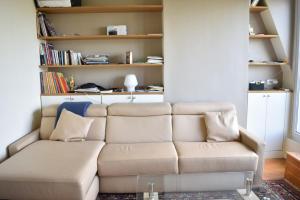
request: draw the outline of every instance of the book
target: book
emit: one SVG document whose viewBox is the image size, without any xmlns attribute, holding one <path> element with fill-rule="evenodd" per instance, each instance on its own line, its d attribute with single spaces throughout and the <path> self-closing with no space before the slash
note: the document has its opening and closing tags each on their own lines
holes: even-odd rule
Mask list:
<svg viewBox="0 0 300 200">
<path fill-rule="evenodd" d="M 71 0 L 37 0 L 37 3 L 39 7 L 71 7 Z"/>
<path fill-rule="evenodd" d="M 50 94 L 67 93 L 69 90 L 69 88 L 65 79 L 62 73 L 57 72 L 40 72 L 40 76 L 41 92 L 43 94 Z"/>
</svg>

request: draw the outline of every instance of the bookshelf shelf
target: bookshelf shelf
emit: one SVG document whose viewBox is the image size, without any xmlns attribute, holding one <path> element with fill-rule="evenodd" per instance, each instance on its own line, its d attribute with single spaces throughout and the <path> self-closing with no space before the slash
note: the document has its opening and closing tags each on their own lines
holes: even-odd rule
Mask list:
<svg viewBox="0 0 300 200">
<path fill-rule="evenodd" d="M 40 68 L 45 69 L 49 69 L 53 68 L 58 69 L 75 69 L 73 68 L 81 69 L 98 68 L 107 68 L 118 67 L 122 68 L 127 67 L 125 68 L 136 67 L 161 67 L 164 65 L 162 64 L 157 64 L 139 63 L 136 63 L 132 64 L 108 64 L 90 65 L 40 65 Z"/>
<path fill-rule="evenodd" d="M 266 10 L 269 8 L 266 6 L 250 6 L 249 10 L 250 8 L 250 12 L 254 13 L 258 13 Z"/>
<path fill-rule="evenodd" d="M 264 66 L 281 66 L 289 64 L 287 63 L 289 62 L 284 62 L 280 63 L 272 62 L 268 63 L 264 62 L 249 62 L 249 66 L 257 66 L 255 67 Z"/>
<path fill-rule="evenodd" d="M 252 39 L 269 39 L 276 38 L 279 36 L 277 35 L 267 35 L 261 34 L 259 35 L 249 35 L 249 38 Z"/>
<path fill-rule="evenodd" d="M 38 37 L 38 39 L 48 41 L 56 41 L 75 40 L 108 40 L 127 39 L 161 39 L 163 38 L 163 34 L 146 34 L 142 35 L 142 34 L 140 35 L 81 35 L 55 36 L 44 37 L 42 36 Z"/>
<path fill-rule="evenodd" d="M 160 5 L 104 5 L 102 6 L 88 6 L 78 7 L 58 8 L 39 8 L 38 7 L 37 12 L 41 12 L 49 14 L 60 14 L 81 13 L 108 13 L 129 12 L 162 12 L 164 6 Z"/>
</svg>

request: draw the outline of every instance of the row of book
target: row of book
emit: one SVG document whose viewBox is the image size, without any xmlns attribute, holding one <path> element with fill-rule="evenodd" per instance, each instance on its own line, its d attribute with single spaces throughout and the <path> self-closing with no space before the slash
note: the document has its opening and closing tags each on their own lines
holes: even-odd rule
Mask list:
<svg viewBox="0 0 300 200">
<path fill-rule="evenodd" d="M 41 90 L 42 94 L 53 94 L 64 93 L 68 93 L 69 91 L 69 87 L 67 82 L 62 73 L 56 72 L 40 72 L 40 76 Z"/>
<path fill-rule="evenodd" d="M 38 18 L 39 24 L 40 34 L 43 36 L 53 36 L 57 35 L 57 34 L 53 25 L 49 20 L 44 13 L 39 12 L 38 14 Z"/>
<path fill-rule="evenodd" d="M 81 53 L 75 52 L 71 50 L 66 50 L 68 51 L 62 50 L 63 51 L 57 50 L 55 50 L 52 44 L 48 43 L 40 43 L 40 61 L 41 65 L 81 65 L 82 63 L 82 57 Z"/>
</svg>

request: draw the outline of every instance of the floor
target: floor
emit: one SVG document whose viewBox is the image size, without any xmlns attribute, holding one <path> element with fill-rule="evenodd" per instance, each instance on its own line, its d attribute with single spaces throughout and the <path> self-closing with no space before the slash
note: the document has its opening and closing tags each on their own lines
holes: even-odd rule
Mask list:
<svg viewBox="0 0 300 200">
<path fill-rule="evenodd" d="M 284 178 L 285 164 L 286 160 L 284 159 L 267 159 L 265 162 L 263 177 L 264 180 L 277 180 L 282 179 Z"/>
</svg>

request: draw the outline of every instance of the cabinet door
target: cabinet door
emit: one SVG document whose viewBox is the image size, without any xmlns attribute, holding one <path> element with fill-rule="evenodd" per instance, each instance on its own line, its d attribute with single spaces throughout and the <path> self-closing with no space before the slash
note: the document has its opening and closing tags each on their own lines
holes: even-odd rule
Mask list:
<svg viewBox="0 0 300 200">
<path fill-rule="evenodd" d="M 93 103 L 94 104 L 100 104 L 102 103 L 101 99 L 101 95 L 71 95 L 70 98 L 71 101 L 73 102 L 88 101 Z"/>
<path fill-rule="evenodd" d="M 266 137 L 265 141 L 266 145 L 266 151 L 279 151 L 283 150 L 284 132 L 285 128 L 285 124 L 286 100 L 286 93 L 271 93 L 273 94 L 268 94 L 267 103 L 267 111 L 266 132 Z"/>
<path fill-rule="evenodd" d="M 249 93 L 248 96 L 248 109 L 247 124 L 247 128 L 250 132 L 263 141 L 265 141 L 266 120 L 266 111 L 267 107 L 266 102 L 266 94 L 262 93 Z"/>
<path fill-rule="evenodd" d="M 109 105 L 113 103 L 137 103 L 154 102 L 163 102 L 163 95 L 126 95 L 103 95 L 102 98 L 102 103 L 105 104 Z"/>
<path fill-rule="evenodd" d="M 60 95 L 62 96 L 57 95 L 55 96 L 41 96 L 41 102 L 42 108 L 52 105 L 58 105 L 64 102 L 68 102 L 71 101 L 70 96 Z"/>
</svg>

